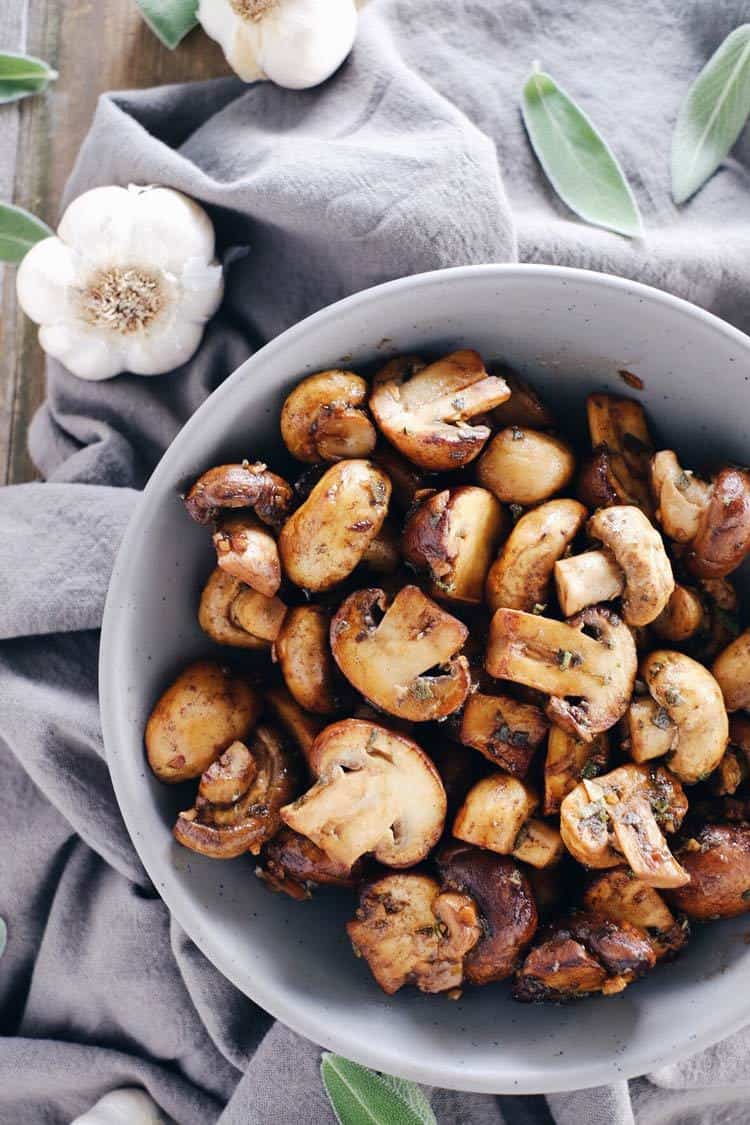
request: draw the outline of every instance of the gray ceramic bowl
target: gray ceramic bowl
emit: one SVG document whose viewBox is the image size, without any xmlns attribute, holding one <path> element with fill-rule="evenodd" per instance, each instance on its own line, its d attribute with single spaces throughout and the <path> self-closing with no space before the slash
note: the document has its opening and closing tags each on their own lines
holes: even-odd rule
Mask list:
<svg viewBox="0 0 750 1125">
<path fill-rule="evenodd" d="M 254 877 L 251 857 L 220 864 L 185 851 L 171 841 L 176 794 L 155 781 L 144 764 L 141 732 L 156 697 L 181 667 L 210 648 L 195 621 L 196 598 L 213 558 L 208 534 L 189 521 L 176 497 L 186 484 L 214 463 L 242 458 L 280 460 L 278 417 L 284 395 L 304 374 L 351 361 L 359 364 L 422 348 L 440 354 L 461 345 L 475 347 L 488 359 L 503 357 L 530 377 L 566 421 L 582 423 L 584 394 L 593 390 L 628 391 L 617 371 L 634 371 L 644 382 L 642 397 L 654 425 L 693 465 L 714 454 L 743 461 L 748 455 L 750 339 L 698 308 L 656 290 L 610 276 L 546 266 L 487 266 L 448 270 L 396 281 L 353 296 L 303 321 L 254 355 L 217 390 L 183 429 L 152 476 L 122 545 L 107 601 L 101 655 L 101 707 L 108 760 L 122 813 L 143 863 L 170 910 L 202 951 L 238 988 L 297 1032 L 366 1065 L 429 1084 L 484 1092 L 546 1092 L 592 1086 L 646 1072 L 730 1034 L 750 1019 L 748 918 L 698 929 L 687 953 L 616 998 L 588 1000 L 569 1007 L 527 1007 L 511 1002 L 504 984 L 467 992 L 457 1004 L 408 991 L 387 1000 L 349 948 L 343 926 L 352 906 L 348 894 L 323 893 L 303 905 L 269 894 Z"/>
</svg>

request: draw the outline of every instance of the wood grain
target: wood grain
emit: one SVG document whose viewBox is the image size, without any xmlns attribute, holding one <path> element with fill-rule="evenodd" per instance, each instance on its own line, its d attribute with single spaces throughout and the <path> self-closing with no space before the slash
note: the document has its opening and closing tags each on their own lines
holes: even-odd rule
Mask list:
<svg viewBox="0 0 750 1125">
<path fill-rule="evenodd" d="M 105 90 L 137 88 L 229 74 L 220 49 L 197 28 L 173 53 L 165 49 L 144 23 L 133 0 L 0 0 L 0 48 L 23 51 L 44 58 L 61 76 L 46 94 L 0 109 L 0 198 L 11 199 L 55 226 L 58 219 L 58 202 L 100 95 Z M 6 268 L 2 280 L 0 315 L 0 484 L 33 479 L 34 472 L 26 447 L 26 433 L 31 416 L 44 395 L 43 357 L 36 341 L 36 328 L 19 311 L 15 301 L 13 269 Z"/>
</svg>

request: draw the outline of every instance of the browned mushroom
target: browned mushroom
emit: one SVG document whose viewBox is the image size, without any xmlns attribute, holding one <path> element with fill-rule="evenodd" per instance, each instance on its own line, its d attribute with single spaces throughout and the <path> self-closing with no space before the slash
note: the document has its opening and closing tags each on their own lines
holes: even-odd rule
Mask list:
<svg viewBox="0 0 750 1125">
<path fill-rule="evenodd" d="M 540 868 L 554 866 L 562 859 L 564 849 L 560 834 L 555 827 L 533 817 L 539 803 L 536 793 L 522 781 L 507 774 L 495 773 L 478 781 L 470 790 L 456 816 L 453 826 L 453 835 L 458 839 L 503 855 L 511 855 L 531 866 Z"/>
<path fill-rule="evenodd" d="M 677 910 L 683 912 L 692 920 L 701 921 L 733 917 L 750 911 L 750 827 L 725 824 L 713 824 L 705 826 L 684 841 L 676 853 L 689 876 L 688 884 L 668 892 L 668 901 Z"/>
<path fill-rule="evenodd" d="M 529 881 L 513 859 L 461 843 L 451 843 L 437 854 L 437 865 L 443 889 L 469 896 L 477 906 L 482 925 L 482 937 L 464 960 L 464 979 L 475 986 L 505 979 L 512 974 L 535 934 L 538 923 L 537 910 Z"/>
<path fill-rule="evenodd" d="M 487 575 L 486 600 L 492 611 L 503 608 L 543 612 L 549 601 L 550 590 L 555 564 L 563 556 L 585 521 L 586 509 L 575 500 L 558 499 L 549 501 L 525 514 L 518 520 Z"/>
<path fill-rule="evenodd" d="M 367 458 L 376 445 L 376 432 L 365 410 L 368 391 L 368 386 L 364 379 L 350 372 L 334 369 L 309 376 L 301 381 L 286 399 L 282 409 L 280 422 L 282 437 L 290 453 L 298 460 L 308 462 L 337 461 L 349 458 Z"/>
<path fill-rule="evenodd" d="M 492 410 L 492 420 L 496 427 L 501 428 L 511 427 L 528 428 L 539 430 L 554 429 L 555 419 L 534 388 L 511 369 L 501 364 L 491 365 L 492 373 L 503 377 L 511 392 L 510 398 Z"/>
<path fill-rule="evenodd" d="M 308 838 L 283 826 L 263 847 L 256 873 L 272 890 L 284 893 L 298 901 L 310 898 L 314 888 L 320 886 L 331 886 L 347 888 L 355 887 L 362 879 L 364 868 L 362 863 L 358 862 L 351 868 L 334 862 Z"/>
<path fill-rule="evenodd" d="M 363 888 L 355 918 L 346 925 L 356 955 L 366 960 L 376 981 L 387 994 L 392 995 L 405 985 L 413 984 L 426 993 L 448 992 L 459 988 L 464 980 L 464 959 L 482 937 L 476 906 L 469 896 L 451 891 L 443 891 L 435 880 L 424 874 L 407 873 L 388 875 Z"/>
<path fill-rule="evenodd" d="M 370 459 L 375 464 L 386 474 L 391 482 L 393 504 L 403 512 L 409 512 L 414 504 L 416 495 L 427 487 L 429 476 L 391 446 L 386 443 L 380 443 L 374 451 Z"/>
<path fill-rule="evenodd" d="M 252 508 L 261 521 L 277 529 L 281 527 L 291 510 L 295 496 L 290 485 L 261 462 L 251 463 L 246 461 L 239 464 L 230 464 L 218 466 L 206 472 L 194 484 L 185 498 L 185 507 L 192 518 L 198 523 L 206 524 L 217 518 L 222 509 Z"/>
<path fill-rule="evenodd" d="M 268 649 L 277 636 L 286 613 L 286 607 L 278 597 L 268 598 L 217 567 L 210 576 L 201 595 L 198 618 L 201 628 L 218 644 L 249 649 Z"/>
<path fill-rule="evenodd" d="M 727 711 L 750 710 L 750 629 L 747 629 L 737 637 L 721 652 L 713 663 L 712 672 L 722 692 Z"/>
<path fill-rule="evenodd" d="M 272 598 L 278 592 L 281 582 L 281 568 L 276 541 L 266 528 L 252 515 L 242 512 L 223 516 L 213 537 L 219 567 L 228 574 L 240 580 L 268 598 Z"/>
<path fill-rule="evenodd" d="M 549 732 L 544 771 L 544 815 L 549 816 L 559 812 L 564 798 L 585 778 L 594 778 L 605 772 L 609 761 L 609 737 L 604 731 L 590 741 L 585 741 L 553 725 Z"/>
<path fill-rule="evenodd" d="M 323 606 L 305 605 L 289 609 L 275 642 L 274 651 L 288 689 L 298 704 L 307 711 L 317 714 L 330 715 L 341 709 L 344 695 L 344 688 L 330 650 L 329 638 L 331 615 Z"/>
<path fill-rule="evenodd" d="M 511 427 L 497 433 L 490 441 L 477 466 L 477 478 L 480 484 L 491 491 L 501 502 L 529 506 L 545 500 L 562 490 L 572 479 L 575 469 L 575 460 L 571 447 L 561 439 L 540 431 Z"/>
<path fill-rule="evenodd" d="M 649 462 L 654 449 L 644 411 L 640 403 L 627 398 L 606 394 L 591 394 L 587 400 L 587 414 L 593 454 L 584 466 L 579 483 L 579 497 L 590 508 L 607 507 L 614 504 L 634 505 L 650 516 L 653 510 L 649 487 Z"/>
<path fill-rule="evenodd" d="M 701 632 L 706 627 L 706 613 L 702 599 L 696 590 L 680 584 L 676 584 L 667 604 L 659 616 L 650 623 L 654 633 L 662 640 L 675 644 L 683 644 Z"/>
<path fill-rule="evenodd" d="M 265 689 L 264 701 L 281 727 L 309 764 L 311 749 L 318 735 L 327 723 L 322 716 L 312 714 L 304 710 L 283 686 Z"/>
<path fill-rule="evenodd" d="M 488 375 L 480 355 L 471 349 L 453 353 L 427 366 L 416 357 L 408 356 L 393 360 L 376 376 L 370 400 L 370 407 L 380 429 L 389 442 L 413 463 L 427 470 L 439 472 L 460 468 L 478 456 L 490 435 L 489 427 L 482 425 L 470 425 L 469 420 L 494 408 L 509 397 L 510 391 L 502 378 Z"/>
<path fill-rule="evenodd" d="M 602 872 L 595 876 L 586 888 L 583 898 L 583 903 L 586 910 L 621 923 L 627 923 L 644 930 L 658 960 L 671 959 L 686 945 L 690 931 L 686 918 L 678 919 L 673 915 L 659 891 L 638 879 L 629 868 L 622 867 Z"/>
<path fill-rule="evenodd" d="M 528 772 L 534 753 L 543 744 L 549 729 L 549 723 L 540 709 L 532 704 L 522 702 L 504 694 L 492 696 L 477 691 L 469 697 L 464 708 L 459 736 L 462 743 L 480 751 L 487 759 L 517 777 L 524 778 Z"/>
</svg>

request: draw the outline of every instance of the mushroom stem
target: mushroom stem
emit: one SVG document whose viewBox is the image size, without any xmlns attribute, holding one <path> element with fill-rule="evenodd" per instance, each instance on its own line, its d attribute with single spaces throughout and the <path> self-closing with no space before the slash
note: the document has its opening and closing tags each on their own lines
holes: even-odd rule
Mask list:
<svg viewBox="0 0 750 1125">
<path fill-rule="evenodd" d="M 567 617 L 572 616 L 588 606 L 615 599 L 621 595 L 625 588 L 625 575 L 613 557 L 606 551 L 597 550 L 559 560 L 555 564 L 554 572 L 557 595 L 563 615 Z"/>
</svg>

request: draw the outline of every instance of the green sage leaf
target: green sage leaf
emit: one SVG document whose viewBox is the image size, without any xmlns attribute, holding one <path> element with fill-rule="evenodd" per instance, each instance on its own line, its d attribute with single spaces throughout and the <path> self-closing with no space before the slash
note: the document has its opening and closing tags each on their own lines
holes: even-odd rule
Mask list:
<svg viewBox="0 0 750 1125">
<path fill-rule="evenodd" d="M 3 918 L 0 916 L 0 959 L 3 955 L 7 945 L 7 926 Z"/>
<path fill-rule="evenodd" d="M 750 24 L 746 24 L 731 32 L 708 62 L 690 89 L 680 108 L 673 138 L 671 171 L 673 196 L 676 203 L 683 203 L 707 181 L 732 149 L 750 114 Z"/>
<path fill-rule="evenodd" d="M 629 184 L 615 156 L 587 116 L 549 75 L 535 68 L 524 86 L 522 100 L 522 116 L 532 145 L 546 176 L 557 194 L 568 207 L 588 223 L 606 228 L 630 237 L 642 237 L 643 232 L 639 210 Z"/>
<path fill-rule="evenodd" d="M 197 24 L 198 0 L 136 0 L 147 24 L 164 45 L 173 50 Z"/>
<path fill-rule="evenodd" d="M 437 1125 L 435 1117 L 421 1088 L 412 1082 L 377 1073 L 335 1054 L 324 1053 L 321 1062 L 321 1078 L 339 1125 L 402 1125 Z"/>
<path fill-rule="evenodd" d="M 23 209 L 9 204 L 0 203 L 0 261 L 19 263 L 28 251 L 36 242 L 53 235 L 53 231 L 42 221 Z"/>
<path fill-rule="evenodd" d="M 37 58 L 13 52 L 0 52 L 0 104 L 12 102 L 43 91 L 50 82 L 57 79 L 58 74 L 43 61 Z"/>
</svg>

